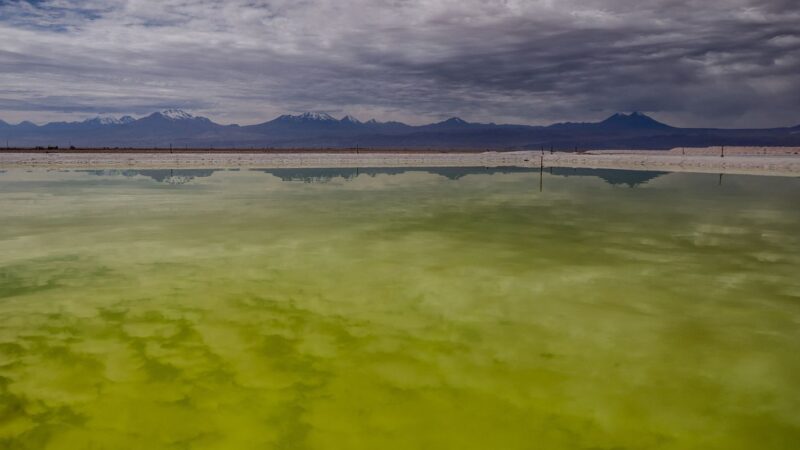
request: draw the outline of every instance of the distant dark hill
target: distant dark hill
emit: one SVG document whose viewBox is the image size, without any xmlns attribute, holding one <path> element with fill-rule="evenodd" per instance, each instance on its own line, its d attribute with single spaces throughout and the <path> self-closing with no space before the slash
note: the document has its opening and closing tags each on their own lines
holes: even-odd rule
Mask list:
<svg viewBox="0 0 800 450">
<path fill-rule="evenodd" d="M 638 112 L 634 112 L 628 115 L 619 113 L 613 115 L 598 124 L 598 128 L 605 130 L 612 130 L 616 131 L 627 130 L 671 130 L 673 127 L 657 121 L 648 116 Z"/>
<path fill-rule="evenodd" d="M 420 127 L 420 130 L 429 131 L 457 131 L 473 129 L 480 124 L 472 124 L 458 117 L 454 117 L 444 121 Z"/>
<path fill-rule="evenodd" d="M 15 129 L 23 131 L 33 131 L 38 129 L 38 126 L 32 122 L 28 121 L 23 121 L 14 127 Z"/>
<path fill-rule="evenodd" d="M 647 132 L 647 133 L 673 130 L 674 128 L 639 112 L 634 112 L 630 114 L 617 113 L 600 122 L 594 123 L 576 123 L 572 122 L 553 124 L 549 128 L 557 130 L 586 133 L 602 133 Z"/>
<path fill-rule="evenodd" d="M 413 126 L 398 122 L 361 121 L 349 115 L 339 119 L 324 113 L 306 113 L 298 115 L 283 115 L 264 123 L 246 126 L 217 124 L 207 118 L 195 116 L 184 111 L 171 109 L 136 119 L 127 116 L 119 118 L 98 117 L 79 122 L 55 122 L 40 126 L 27 121 L 13 126 L 0 120 L 0 141 L 8 140 L 10 146 L 21 147 L 45 146 L 114 147 L 166 147 L 284 148 L 297 147 L 320 148 L 450 148 L 503 150 L 540 149 L 567 151 L 598 149 L 666 149 L 678 147 L 701 147 L 719 145 L 776 146 L 800 146 L 800 127 L 765 129 L 724 129 L 678 128 L 662 123 L 642 113 L 615 114 L 597 123 L 560 123 L 545 127 L 507 124 L 472 123 L 456 117 L 432 124 Z"/>
</svg>

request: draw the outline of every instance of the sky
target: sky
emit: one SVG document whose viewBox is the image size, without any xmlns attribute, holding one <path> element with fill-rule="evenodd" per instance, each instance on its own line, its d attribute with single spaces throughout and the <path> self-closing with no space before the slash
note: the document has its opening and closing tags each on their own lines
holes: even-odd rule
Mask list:
<svg viewBox="0 0 800 450">
<path fill-rule="evenodd" d="M 456 116 L 475 122 L 542 124 L 566 121 L 596 121 L 616 112 L 642 111 L 675 126 L 753 127 L 800 125 L 800 0 L 147 0 L 0 0 L 0 118 L 8 122 L 78 120 L 96 116 L 142 115 L 168 108 L 179 108 L 221 123 L 254 124 L 285 114 L 311 111 L 420 124 Z"/>
</svg>

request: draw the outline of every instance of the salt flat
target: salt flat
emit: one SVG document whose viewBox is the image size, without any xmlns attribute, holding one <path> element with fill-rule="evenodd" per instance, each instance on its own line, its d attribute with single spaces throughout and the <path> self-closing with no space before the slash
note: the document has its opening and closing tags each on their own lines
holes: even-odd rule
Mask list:
<svg viewBox="0 0 800 450">
<path fill-rule="evenodd" d="M 315 151 L 286 153 L 274 152 L 199 152 L 186 151 L 171 153 L 142 150 L 138 151 L 24 152 L 0 152 L 0 168 L 101 168 L 144 167 L 148 168 L 259 167 L 263 168 L 278 167 L 438 167 L 509 166 L 532 167 L 544 166 L 623 169 L 660 170 L 683 172 L 774 175 L 794 175 L 800 173 L 800 149 L 792 147 L 772 148 L 744 147 L 727 147 L 723 150 L 718 147 L 699 149 L 675 149 L 668 151 L 599 150 L 583 152 L 516 151 L 510 152 L 398 152 L 348 152 L 336 153 Z"/>
</svg>

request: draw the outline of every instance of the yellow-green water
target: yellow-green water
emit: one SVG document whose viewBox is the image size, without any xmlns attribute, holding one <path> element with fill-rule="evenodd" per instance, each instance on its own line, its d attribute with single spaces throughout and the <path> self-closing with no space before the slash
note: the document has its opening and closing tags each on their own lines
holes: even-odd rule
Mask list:
<svg viewBox="0 0 800 450">
<path fill-rule="evenodd" d="M 788 178 L 554 170 L 553 174 L 515 170 L 331 170 L 98 172 L 10 170 L 0 174 L 0 449 L 797 449 L 800 443 L 800 178 Z"/>
</svg>

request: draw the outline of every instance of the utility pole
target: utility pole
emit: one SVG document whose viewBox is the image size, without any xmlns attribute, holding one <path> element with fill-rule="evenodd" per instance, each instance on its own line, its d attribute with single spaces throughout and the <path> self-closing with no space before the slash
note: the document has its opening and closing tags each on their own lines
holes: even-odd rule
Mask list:
<svg viewBox="0 0 800 450">
<path fill-rule="evenodd" d="M 543 161 L 544 155 L 540 156 L 540 160 L 539 187 L 540 194 L 543 190 Z"/>
</svg>

